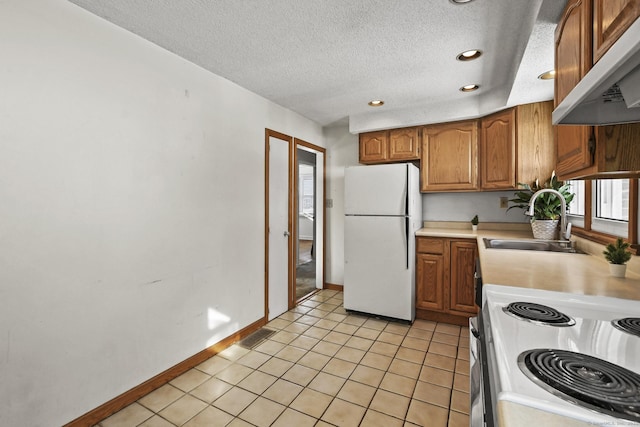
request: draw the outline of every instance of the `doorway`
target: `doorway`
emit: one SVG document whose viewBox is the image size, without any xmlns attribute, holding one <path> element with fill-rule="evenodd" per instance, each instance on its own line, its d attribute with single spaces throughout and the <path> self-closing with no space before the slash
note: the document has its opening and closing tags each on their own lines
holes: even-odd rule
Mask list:
<svg viewBox="0 0 640 427">
<path fill-rule="evenodd" d="M 294 304 L 305 298 L 316 291 L 323 288 L 324 282 L 324 261 L 325 195 L 325 149 L 295 138 L 295 191 L 296 199 L 294 203 L 297 221 L 295 225 L 296 259 L 295 280 L 292 294 Z"/>
<path fill-rule="evenodd" d="M 271 320 L 292 308 L 301 300 L 324 286 L 325 234 L 325 170 L 326 166 L 325 149 L 266 128 L 265 133 L 265 320 Z"/>
<path fill-rule="evenodd" d="M 315 197 L 317 192 L 316 185 L 316 153 L 296 147 L 297 162 L 297 251 L 295 297 L 297 302 L 316 290 L 317 286 L 316 280 L 315 233 L 316 204 Z"/>
</svg>

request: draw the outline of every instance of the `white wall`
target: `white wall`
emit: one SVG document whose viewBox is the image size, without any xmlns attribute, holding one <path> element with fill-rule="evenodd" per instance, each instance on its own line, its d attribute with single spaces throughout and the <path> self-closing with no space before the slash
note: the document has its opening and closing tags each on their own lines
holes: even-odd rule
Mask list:
<svg viewBox="0 0 640 427">
<path fill-rule="evenodd" d="M 326 127 L 324 133 L 327 146 L 327 193 L 326 198 L 332 200 L 333 208 L 327 208 L 327 258 L 325 268 L 325 282 L 342 285 L 344 281 L 344 170 L 346 166 L 358 165 L 358 136 L 349 133 L 348 126 Z"/>
<path fill-rule="evenodd" d="M 12 0 L 0 3 L 0 251 L 0 426 L 52 426 L 66 423 L 264 316 L 264 132 L 265 126 L 324 147 L 324 138 L 320 126 L 202 69 L 63 0 Z"/>
<path fill-rule="evenodd" d="M 423 221 L 470 221 L 473 216 L 477 214 L 481 223 L 485 222 L 528 222 L 529 218 L 525 216 L 522 209 L 513 208 L 508 213 L 506 208 L 500 208 L 500 197 L 506 197 L 510 199 L 514 197 L 514 191 L 500 191 L 502 192 L 438 193 L 433 193 L 423 194 Z"/>
</svg>

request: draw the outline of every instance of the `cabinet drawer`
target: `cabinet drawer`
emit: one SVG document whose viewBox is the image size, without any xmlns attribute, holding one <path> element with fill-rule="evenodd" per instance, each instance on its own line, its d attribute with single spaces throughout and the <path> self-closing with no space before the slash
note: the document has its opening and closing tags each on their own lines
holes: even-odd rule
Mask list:
<svg viewBox="0 0 640 427">
<path fill-rule="evenodd" d="M 417 253 L 444 254 L 444 240 L 437 238 L 423 238 L 417 238 Z"/>
</svg>

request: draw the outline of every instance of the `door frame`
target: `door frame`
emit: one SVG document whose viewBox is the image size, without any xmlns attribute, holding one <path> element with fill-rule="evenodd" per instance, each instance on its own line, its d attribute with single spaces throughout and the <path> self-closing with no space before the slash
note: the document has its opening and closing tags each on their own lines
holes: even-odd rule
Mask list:
<svg viewBox="0 0 640 427">
<path fill-rule="evenodd" d="M 288 252 L 288 266 L 287 270 L 288 282 L 288 307 L 290 311 L 297 305 L 296 292 L 296 270 L 295 249 L 298 237 L 297 232 L 297 209 L 298 198 L 297 193 L 298 189 L 297 176 L 297 147 L 301 146 L 322 153 L 322 213 L 322 266 L 320 280 L 322 284 L 322 290 L 326 287 L 324 279 L 326 266 L 326 149 L 298 138 L 294 138 L 285 134 L 265 128 L 265 206 L 264 249 L 265 253 L 264 266 L 264 287 L 265 291 L 264 308 L 264 321 L 268 323 L 269 313 L 269 169 L 270 165 L 269 150 L 269 138 L 272 137 L 286 141 L 289 145 L 289 163 L 288 167 L 289 183 L 287 191 L 288 197 L 288 229 L 289 233 Z"/>
<path fill-rule="evenodd" d="M 291 285 L 295 278 L 295 273 L 294 266 L 292 262 L 293 256 L 294 231 L 293 224 L 294 195 L 293 174 L 294 174 L 293 161 L 295 156 L 293 138 L 285 134 L 266 128 L 265 129 L 265 229 L 264 241 L 265 245 L 264 286 L 265 291 L 264 310 L 264 320 L 268 323 L 269 315 L 269 214 L 269 189 L 270 155 L 270 144 L 269 139 L 273 137 L 287 142 L 289 158 L 288 163 L 288 187 L 287 191 L 288 205 L 288 229 L 289 235 L 287 260 L 288 260 L 287 272 L 288 282 L 287 287 L 289 295 L 288 300 L 288 309 L 294 308 L 291 305 Z"/>
<path fill-rule="evenodd" d="M 316 164 L 316 169 L 322 166 L 322 203 L 321 207 L 322 211 L 322 265 L 320 281 L 322 284 L 321 290 L 325 288 L 325 280 L 324 282 L 326 263 L 326 149 L 313 144 L 298 138 L 293 138 L 293 149 L 292 168 L 295 172 L 293 183 L 292 195 L 296 199 L 292 199 L 292 204 L 296 219 L 293 223 L 292 241 L 297 245 L 298 239 L 298 223 L 297 219 L 298 215 L 298 196 L 299 192 L 297 167 L 298 161 L 298 146 L 304 147 L 322 154 L 322 165 Z M 292 279 L 290 283 L 289 296 L 289 303 L 290 309 L 294 308 L 299 302 L 296 297 L 296 263 L 295 260 L 289 264 L 293 266 L 292 270 Z M 305 300 L 305 296 L 300 300 Z M 315 279 L 317 284 L 318 278 Z M 292 256 L 295 255 L 292 251 Z M 314 236 L 316 234 L 314 229 Z"/>
</svg>

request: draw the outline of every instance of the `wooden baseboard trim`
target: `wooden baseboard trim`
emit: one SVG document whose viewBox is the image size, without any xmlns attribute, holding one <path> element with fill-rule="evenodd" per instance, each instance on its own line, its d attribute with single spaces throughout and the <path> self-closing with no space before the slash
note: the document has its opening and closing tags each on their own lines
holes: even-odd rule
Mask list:
<svg viewBox="0 0 640 427">
<path fill-rule="evenodd" d="M 416 319 L 427 320 L 431 321 L 447 323 L 460 326 L 467 326 L 468 328 L 469 317 L 454 315 L 446 313 L 442 313 L 426 310 L 420 309 L 416 309 Z"/>
<path fill-rule="evenodd" d="M 249 335 L 267 323 L 266 318 L 261 318 L 244 328 L 172 367 L 150 379 L 68 423 L 63 427 L 78 427 L 93 426 L 102 420 L 115 413 L 177 377 L 225 349 L 234 343 Z"/>
<path fill-rule="evenodd" d="M 324 285 L 323 289 L 333 290 L 343 292 L 343 285 L 334 284 L 325 282 Z"/>
</svg>

